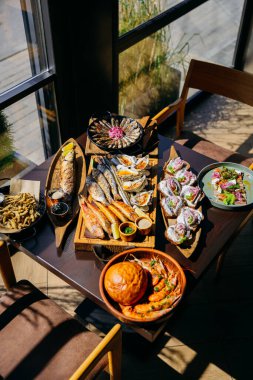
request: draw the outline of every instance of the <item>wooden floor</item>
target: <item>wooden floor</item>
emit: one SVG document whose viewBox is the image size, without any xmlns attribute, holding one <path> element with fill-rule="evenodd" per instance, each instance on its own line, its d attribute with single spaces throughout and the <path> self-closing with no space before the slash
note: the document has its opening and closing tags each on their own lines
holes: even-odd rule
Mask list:
<svg viewBox="0 0 253 380">
<path fill-rule="evenodd" d="M 253 329 L 252 325 L 253 313 L 252 279 L 253 275 L 253 225 L 251 220 L 237 238 L 227 254 L 219 281 L 214 280 L 214 264 L 204 275 L 198 285 L 187 299 L 183 308 L 174 318 L 169 321 L 165 332 L 152 344 L 148 343 L 129 328 L 125 330 L 123 337 L 123 380 L 150 380 L 156 378 L 160 380 L 196 379 L 209 380 L 253 379 L 251 360 Z M 232 148 L 253 157 L 252 135 L 253 136 L 252 109 L 227 102 L 219 103 L 215 97 L 209 99 L 190 114 L 186 121 L 186 128 L 191 128 L 200 134 L 223 146 Z M 28 278 L 73 315 L 75 308 L 83 301 L 83 296 L 30 259 L 22 253 L 18 253 L 13 256 L 14 265 L 18 270 L 18 278 Z"/>
</svg>

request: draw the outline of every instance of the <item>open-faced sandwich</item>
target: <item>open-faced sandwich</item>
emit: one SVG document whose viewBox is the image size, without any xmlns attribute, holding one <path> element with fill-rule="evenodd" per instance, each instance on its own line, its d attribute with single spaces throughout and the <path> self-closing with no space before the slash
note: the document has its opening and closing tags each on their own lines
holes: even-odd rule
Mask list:
<svg viewBox="0 0 253 380">
<path fill-rule="evenodd" d="M 164 170 L 168 175 L 175 176 L 176 173 L 181 170 L 184 169 L 184 170 L 189 169 L 190 165 L 185 161 L 180 158 L 181 157 L 176 157 L 176 158 L 169 160 L 169 162 L 165 164 L 164 169 Z"/>
</svg>

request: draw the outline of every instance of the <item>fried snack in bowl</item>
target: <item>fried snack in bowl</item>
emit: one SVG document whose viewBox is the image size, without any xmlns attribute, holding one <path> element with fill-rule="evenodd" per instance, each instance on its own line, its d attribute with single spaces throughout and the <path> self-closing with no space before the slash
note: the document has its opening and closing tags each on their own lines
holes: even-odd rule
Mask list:
<svg viewBox="0 0 253 380">
<path fill-rule="evenodd" d="M 3 206 L 0 207 L 0 228 L 4 228 L 7 230 L 9 229 L 14 231 L 18 231 L 25 228 L 30 226 L 33 223 L 40 217 L 40 213 L 38 211 L 38 206 L 36 202 L 35 197 L 29 193 L 20 193 L 16 195 L 6 195 L 5 197 Z"/>
<path fill-rule="evenodd" d="M 128 324 L 145 326 L 148 323 L 160 323 L 168 319 L 183 297 L 186 285 L 186 278 L 183 270 L 176 260 L 167 254 L 161 251 L 149 248 L 134 248 L 125 251 L 113 256 L 103 269 L 100 277 L 99 288 L 102 298 L 106 306 L 113 315 L 123 322 Z M 129 268 L 133 268 L 131 264 L 136 264 L 144 270 L 140 272 L 137 282 L 134 274 L 139 273 Z M 108 287 L 108 280 L 113 280 L 114 286 L 113 288 Z M 145 288 L 145 280 L 142 279 L 143 273 L 146 273 L 147 279 L 147 285 Z M 124 267 L 128 268 L 127 274 L 122 275 Z M 128 291 L 130 294 L 130 303 L 128 297 Z M 118 281 L 119 286 L 114 289 Z M 138 293 L 138 298 L 134 298 Z"/>
<path fill-rule="evenodd" d="M 126 261 L 112 265 L 106 272 L 104 281 L 104 285 L 107 292 L 113 300 L 123 305 L 131 305 L 139 301 L 143 296 L 147 288 L 148 279 L 147 274 L 143 267 L 136 263 Z"/>
</svg>

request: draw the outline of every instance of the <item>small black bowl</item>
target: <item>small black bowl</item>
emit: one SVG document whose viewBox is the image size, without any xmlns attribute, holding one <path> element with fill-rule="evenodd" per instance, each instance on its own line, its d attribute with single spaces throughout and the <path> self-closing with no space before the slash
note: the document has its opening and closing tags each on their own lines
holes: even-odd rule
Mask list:
<svg viewBox="0 0 253 380">
<path fill-rule="evenodd" d="M 69 207 L 67 203 L 63 202 L 57 202 L 59 203 L 55 203 L 51 208 L 51 212 L 55 217 L 64 218 L 67 214 L 69 210 Z"/>
</svg>

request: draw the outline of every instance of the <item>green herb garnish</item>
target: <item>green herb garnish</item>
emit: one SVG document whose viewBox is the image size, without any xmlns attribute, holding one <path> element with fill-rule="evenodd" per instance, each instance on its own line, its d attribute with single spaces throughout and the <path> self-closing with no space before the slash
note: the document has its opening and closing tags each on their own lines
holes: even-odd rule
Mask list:
<svg viewBox="0 0 253 380">
<path fill-rule="evenodd" d="M 188 219 L 188 223 L 191 224 L 192 224 L 194 220 L 193 217 L 194 216 L 189 216 Z"/>
<path fill-rule="evenodd" d="M 193 193 L 189 193 L 189 194 L 184 197 L 188 200 L 191 200 L 193 197 Z"/>
<path fill-rule="evenodd" d="M 179 244 L 180 244 L 184 243 L 187 239 L 186 235 L 185 237 L 183 237 L 179 240 Z"/>
<path fill-rule="evenodd" d="M 168 164 L 167 169 L 170 173 L 174 174 L 175 172 L 174 168 L 170 165 L 169 166 Z"/>
<path fill-rule="evenodd" d="M 126 234 L 130 234 L 134 232 L 134 229 L 128 226 L 128 227 L 125 228 L 124 233 Z"/>
<path fill-rule="evenodd" d="M 158 262 L 156 260 L 152 259 L 150 262 L 150 266 L 152 267 Z"/>
<path fill-rule="evenodd" d="M 159 288 L 158 287 L 154 287 L 154 291 L 157 292 L 159 291 Z"/>
<path fill-rule="evenodd" d="M 227 205 L 233 205 L 235 203 L 235 199 L 236 199 L 234 194 L 227 192 L 225 192 L 226 196 L 226 197 L 223 201 L 224 204 Z"/>
</svg>

